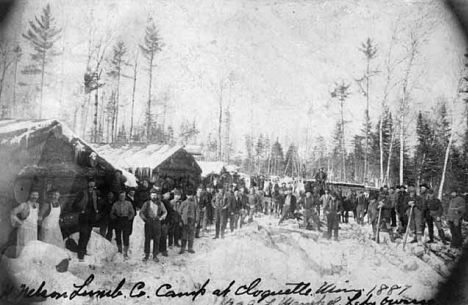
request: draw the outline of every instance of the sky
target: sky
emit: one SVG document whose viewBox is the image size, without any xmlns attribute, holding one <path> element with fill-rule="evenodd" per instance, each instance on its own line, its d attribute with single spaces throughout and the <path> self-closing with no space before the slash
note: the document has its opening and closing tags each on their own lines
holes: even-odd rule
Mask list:
<svg viewBox="0 0 468 305">
<path fill-rule="evenodd" d="M 71 125 L 76 108 L 83 100 L 79 87 L 85 70 L 90 33 L 108 43 L 106 58 L 110 57 L 112 46 L 121 39 L 128 47 L 127 58 L 132 64 L 148 20 L 155 22 L 165 46 L 157 56 L 153 84 L 153 94 L 155 98 L 168 94 L 170 108 L 167 119 L 177 130 L 183 120 L 196 121 L 202 140 L 210 132 L 216 133 L 220 82 L 224 79 L 223 101 L 231 105 L 232 115 L 231 138 L 238 150 L 244 148 L 244 135 L 252 132 L 256 135 L 262 133 L 279 140 L 286 146 L 293 142 L 303 148 L 307 137 L 312 144 L 316 136 L 321 135 L 331 144 L 331 135 L 340 116 L 339 103 L 329 95 L 337 82 L 351 83 L 350 96 L 345 102 L 346 138 L 348 149 L 352 135 L 359 133 L 363 125 L 366 102 L 354 79 L 362 77 L 366 61 L 357 48 L 369 37 L 376 43 L 378 52 L 370 67 L 380 71 L 372 80 L 370 94 L 370 116 L 374 124 L 378 122 L 386 77 L 385 63 L 392 41 L 392 32 L 397 29 L 391 60 L 396 61 L 404 55 L 409 32 L 426 33 L 420 46 L 410 78 L 411 94 L 409 117 L 421 110 L 433 114 L 438 101 L 446 99 L 457 126 L 461 122 L 463 114 L 461 102 L 456 101 L 452 107 L 466 43 L 454 16 L 440 1 L 362 0 L 347 1 L 335 0 L 254 0 L 155 0 L 141 1 L 119 0 L 67 0 L 33 1 L 19 0 L 7 28 L 7 38 L 20 44 L 24 52 L 22 65 L 28 64 L 30 47 L 21 36 L 27 29 L 29 20 L 40 14 L 42 7 L 49 3 L 58 26 L 62 28 L 62 35 L 56 47 L 63 52 L 49 65 L 46 81 L 48 85 L 43 94 L 46 106 L 45 117 L 60 117 Z M 136 120 L 140 123 L 144 118 L 144 108 L 148 95 L 148 73 L 144 60 L 140 53 L 136 97 Z M 121 120 L 128 124 L 132 87 L 132 79 L 123 79 L 120 94 L 122 103 Z M 395 111 L 400 94 L 398 85 L 391 93 L 387 104 Z M 395 69 L 394 80 L 401 80 L 405 66 L 405 61 Z M 9 80 L 2 98 L 3 102 L 11 97 L 12 84 Z M 107 78 L 103 92 L 108 97 L 113 83 Z M 414 135 L 414 124 L 409 124 L 407 134 Z M 127 68 L 124 73 L 131 76 L 131 69 Z M 32 82 L 31 78 L 22 77 L 25 82 Z M 38 96 L 30 96 L 30 100 L 38 100 Z"/>
</svg>

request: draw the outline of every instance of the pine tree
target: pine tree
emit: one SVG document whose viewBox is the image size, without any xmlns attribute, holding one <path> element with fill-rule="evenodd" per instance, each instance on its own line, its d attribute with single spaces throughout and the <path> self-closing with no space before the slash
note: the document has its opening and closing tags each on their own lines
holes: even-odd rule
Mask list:
<svg viewBox="0 0 468 305">
<path fill-rule="evenodd" d="M 277 141 L 273 144 L 271 152 L 272 164 L 273 171 L 274 175 L 278 175 L 278 173 L 282 173 L 283 169 L 284 157 L 283 149 L 277 138 Z"/>
<path fill-rule="evenodd" d="M 155 62 L 155 57 L 158 52 L 162 50 L 162 43 L 160 38 L 159 33 L 154 23 L 152 21 L 146 28 L 144 40 L 143 44 L 140 44 L 140 48 L 144 56 L 147 61 L 147 65 L 149 73 L 149 78 L 148 97 L 146 113 L 146 120 L 147 140 L 149 140 L 150 136 L 151 127 L 153 124 L 151 108 L 152 96 L 152 92 L 153 70 L 156 65 Z"/>
<path fill-rule="evenodd" d="M 112 125 L 112 139 L 117 138 L 117 132 L 119 121 L 120 96 L 120 85 L 123 65 L 124 66 L 128 64 L 125 60 L 124 57 L 127 51 L 125 44 L 121 41 L 116 43 L 113 49 L 113 54 L 109 61 L 110 69 L 107 74 L 115 81 L 116 88 L 115 89 L 115 108 Z"/>
<path fill-rule="evenodd" d="M 29 21 L 30 28 L 26 33 L 21 35 L 31 44 L 33 51 L 31 54 L 31 59 L 33 60 L 33 64 L 27 67 L 23 72 L 26 74 L 40 75 L 40 95 L 39 118 L 42 118 L 43 92 L 46 66 L 50 63 L 52 58 L 58 54 L 54 49 L 55 42 L 59 39 L 59 35 L 62 30 L 55 25 L 55 19 L 52 17 L 51 12 L 50 5 L 48 4 L 43 8 L 41 17 L 35 17 L 35 21 Z"/>
<path fill-rule="evenodd" d="M 298 167 L 298 160 L 299 160 L 297 147 L 293 144 L 292 143 L 289 147 L 285 157 L 285 167 L 284 174 L 288 176 L 293 177 L 299 174 L 300 173 L 300 169 Z"/>
<path fill-rule="evenodd" d="M 343 82 L 340 84 L 336 83 L 334 91 L 330 93 L 332 98 L 337 98 L 340 102 L 341 124 L 340 122 L 341 128 L 341 137 L 342 145 L 341 143 L 342 151 L 341 149 L 342 157 L 342 173 L 343 181 L 346 181 L 347 176 L 346 173 L 346 154 L 345 135 L 345 131 L 344 108 L 344 101 L 348 98 L 350 94 L 349 89 L 351 84 L 346 84 Z"/>
</svg>

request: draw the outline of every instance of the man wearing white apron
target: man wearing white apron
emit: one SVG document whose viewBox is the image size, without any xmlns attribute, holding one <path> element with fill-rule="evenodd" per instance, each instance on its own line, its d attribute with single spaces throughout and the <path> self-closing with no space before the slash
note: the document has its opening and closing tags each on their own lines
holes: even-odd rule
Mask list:
<svg viewBox="0 0 468 305">
<path fill-rule="evenodd" d="M 30 199 L 26 202 L 22 203 L 11 211 L 10 215 L 11 221 L 13 226 L 17 228 L 16 238 L 16 257 L 18 257 L 22 250 L 30 241 L 37 240 L 38 226 L 38 214 L 39 206 L 37 201 L 39 197 L 39 191 L 32 191 L 30 195 Z"/>
<path fill-rule="evenodd" d="M 50 193 L 52 197 L 50 203 L 44 203 L 41 207 L 41 212 L 39 218 L 40 227 L 39 236 L 39 240 L 43 241 L 43 242 L 55 245 L 61 248 L 65 248 L 63 238 L 60 227 L 59 223 L 61 211 L 61 207 L 59 202 L 60 194 L 59 190 L 54 190 Z"/>
</svg>

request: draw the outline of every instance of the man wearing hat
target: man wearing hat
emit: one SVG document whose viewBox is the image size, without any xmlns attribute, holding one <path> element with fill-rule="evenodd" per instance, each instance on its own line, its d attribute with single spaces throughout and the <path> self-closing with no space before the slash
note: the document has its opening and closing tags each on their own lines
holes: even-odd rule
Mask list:
<svg viewBox="0 0 468 305">
<path fill-rule="evenodd" d="M 181 203 L 181 192 L 177 189 L 173 189 L 174 198 L 170 202 L 173 213 L 172 218 L 170 222 L 170 226 L 168 230 L 168 245 L 171 249 L 173 245 L 177 247 L 181 247 L 179 242 L 181 234 L 180 219 L 180 215 L 178 211 Z"/>
<path fill-rule="evenodd" d="M 420 242 L 422 239 L 423 230 L 422 232 L 423 210 L 423 203 L 421 197 L 417 196 L 415 187 L 411 185 L 408 187 L 408 191 L 409 195 L 405 198 L 404 205 L 406 210 L 406 214 L 408 217 L 408 221 L 411 222 L 410 227 L 411 231 L 415 234 L 413 239 L 410 243 Z M 412 213 L 411 220 L 409 217 L 410 213 L 412 208 Z"/>
<path fill-rule="evenodd" d="M 181 249 L 179 254 L 183 254 L 188 244 L 188 253 L 196 253 L 193 249 L 195 234 L 195 222 L 197 218 L 198 209 L 196 203 L 194 199 L 194 193 L 192 189 L 188 189 L 186 193 L 187 199 L 180 204 L 179 208 L 179 212 L 181 216 L 182 232 L 181 245 Z"/>
<path fill-rule="evenodd" d="M 227 214 L 228 202 L 225 197 L 223 187 L 221 186 L 218 187 L 218 192 L 215 196 L 212 203 L 214 209 L 215 215 L 214 214 L 215 228 L 215 235 L 214 239 L 216 239 L 220 237 L 220 232 L 221 234 L 221 238 L 224 238 L 224 231 Z"/>
<path fill-rule="evenodd" d="M 391 203 L 392 208 L 391 209 L 391 226 L 393 227 L 397 227 L 396 208 L 398 196 L 398 191 L 395 191 L 395 189 L 393 186 L 389 188 L 389 199 Z"/>
<path fill-rule="evenodd" d="M 145 223 L 144 230 L 145 237 L 144 248 L 145 255 L 143 261 L 147 261 L 149 258 L 151 240 L 153 240 L 153 259 L 155 262 L 159 262 L 157 255 L 159 251 L 159 245 L 161 233 L 161 221 L 165 219 L 167 215 L 167 211 L 158 196 L 158 192 L 161 192 L 161 188 L 157 186 L 151 189 L 150 194 L 150 200 L 144 203 L 140 211 L 140 216 Z"/>
<path fill-rule="evenodd" d="M 428 192 L 428 197 L 426 202 L 428 210 L 427 208 L 428 217 L 431 217 L 430 222 L 428 219 L 429 233 L 429 239 L 430 237 L 429 243 L 434 243 L 433 225 L 434 223 L 438 231 L 439 236 L 443 244 L 446 244 L 444 231 L 443 231 L 441 218 L 443 211 L 443 207 L 441 201 L 435 197 L 434 190 L 430 189 Z"/>
<path fill-rule="evenodd" d="M 312 192 L 309 188 L 306 192 L 306 196 L 303 200 L 304 211 L 303 220 L 303 228 L 306 230 L 310 220 L 313 224 L 315 229 L 320 232 L 320 221 L 318 217 L 317 210 L 316 211 L 317 201 L 319 205 L 319 200 L 318 196 L 312 196 Z"/>
<path fill-rule="evenodd" d="M 162 255 L 167 257 L 168 255 L 167 249 L 168 243 L 168 236 L 169 228 L 171 227 L 174 216 L 173 217 L 174 212 L 170 200 L 170 193 L 171 192 L 167 191 L 163 194 L 163 197 L 161 201 L 165 208 L 167 212 L 167 214 L 166 218 L 161 221 L 161 231 L 159 247 L 159 251 Z"/>
<path fill-rule="evenodd" d="M 342 205 L 336 193 L 332 193 L 330 196 L 330 199 L 324 207 L 324 214 L 327 219 L 327 228 L 328 226 L 327 234 L 328 232 L 327 238 L 330 239 L 333 231 L 335 241 L 338 241 L 339 220 L 342 208 Z"/>
<path fill-rule="evenodd" d="M 385 185 L 384 187 L 378 198 L 378 208 L 380 211 L 380 224 L 381 228 L 383 228 L 389 233 L 390 239 L 393 243 L 394 239 L 394 235 L 391 226 L 391 215 L 392 205 L 389 194 L 387 185 L 386 187 Z"/>
<path fill-rule="evenodd" d="M 356 217 L 356 222 L 361 225 L 365 224 L 364 223 L 364 213 L 366 209 L 366 199 L 363 191 L 359 191 L 358 195 L 357 196 Z"/>
<path fill-rule="evenodd" d="M 427 209 L 428 190 L 431 188 L 425 183 L 424 183 L 420 185 L 420 196 L 422 201 L 423 207 L 422 232 L 424 237 L 425 227 L 426 229 L 426 222 L 428 225 L 428 227 L 433 229 L 432 219 L 429 214 L 428 207 Z M 430 234 L 428 235 L 433 235 L 433 231 L 428 233 Z M 428 223 L 430 222 L 431 224 Z"/>
<path fill-rule="evenodd" d="M 199 238 L 200 236 L 200 232 L 202 228 L 206 231 L 207 225 L 207 218 L 206 211 L 208 203 L 207 197 L 205 195 L 203 191 L 203 186 L 199 185 L 197 189 L 197 192 L 194 198 L 197 208 L 197 217 L 195 227 L 196 227 L 195 232 L 195 238 Z"/>
<path fill-rule="evenodd" d="M 328 205 L 330 200 L 331 200 L 331 197 L 330 192 L 328 188 L 324 189 L 324 194 L 320 197 L 320 201 L 323 206 Z"/>
<path fill-rule="evenodd" d="M 286 195 L 284 200 L 284 204 L 281 217 L 278 224 L 280 224 L 286 219 L 290 212 L 294 212 L 296 205 L 297 200 L 295 196 L 291 194 L 293 189 L 290 185 L 286 191 Z"/>
<path fill-rule="evenodd" d="M 463 240 L 462 235 L 461 226 L 463 221 L 463 217 L 466 211 L 466 204 L 464 198 L 460 194 L 460 189 L 454 188 L 451 192 L 451 198 L 448 211 L 447 218 L 451 233 L 452 237 L 451 242 L 451 248 L 461 248 Z"/>
<path fill-rule="evenodd" d="M 254 187 L 251 187 L 248 196 L 249 214 L 249 220 L 247 221 L 252 222 L 253 220 L 253 216 L 259 203 L 258 199 L 259 200 Z"/>
</svg>

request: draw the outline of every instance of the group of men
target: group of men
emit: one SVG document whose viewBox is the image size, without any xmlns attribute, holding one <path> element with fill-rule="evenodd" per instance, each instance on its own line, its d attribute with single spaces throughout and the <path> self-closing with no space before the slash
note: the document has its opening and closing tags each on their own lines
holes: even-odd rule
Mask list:
<svg viewBox="0 0 468 305">
<path fill-rule="evenodd" d="M 136 189 L 125 189 L 123 185 L 117 190 L 109 191 L 103 200 L 97 194 L 94 180 L 89 180 L 87 188 L 77 195 L 73 207 L 79 214 L 79 225 L 78 259 L 83 260 L 93 226 L 100 226 L 100 234 L 111 241 L 114 233 L 119 252 L 128 258 L 129 239 L 133 232 L 133 220 L 138 215 L 144 222 L 144 261 L 148 260 L 151 252 L 154 261 L 159 261 L 157 254 L 168 256 L 167 247 L 180 247 L 180 255 L 185 252 L 194 253 L 194 240 L 207 232 L 207 225 L 211 223 L 210 214 L 213 214 L 215 229 L 214 239 L 224 238 L 227 227 L 232 232 L 244 225 L 247 221 L 251 222 L 256 212 L 277 214 L 280 224 L 288 218 L 302 219 L 302 227 L 321 231 L 320 215 L 322 209 L 327 225 L 327 237 L 338 239 L 338 229 L 346 200 L 338 190 L 325 188 L 319 185 L 306 189 L 305 194 L 292 194 L 292 187 L 288 187 L 275 185 L 270 197 L 263 196 L 262 192 L 252 186 L 247 193 L 244 187 L 237 188 L 235 185 L 217 186 L 208 185 L 206 189 L 201 185 L 196 189 L 188 189 L 183 193 L 177 189 L 163 191 L 159 185 L 150 186 L 147 181 L 142 181 L 142 186 Z M 427 225 L 429 236 L 429 242 L 434 242 L 434 224 L 442 242 L 446 243 L 446 237 L 442 225 L 443 205 L 427 185 L 422 184 L 418 195 L 414 186 L 383 187 L 379 192 L 359 192 L 354 199 L 355 205 L 353 209 L 355 221 L 359 224 L 363 224 L 366 213 L 375 235 L 380 230 L 388 231 L 392 241 L 407 231 L 413 235 L 412 242 L 421 242 Z M 459 248 L 462 244 L 461 226 L 465 213 L 465 201 L 458 190 L 453 190 L 446 217 L 451 231 L 451 246 Z M 151 251 L 151 240 L 154 246 Z"/>
</svg>

